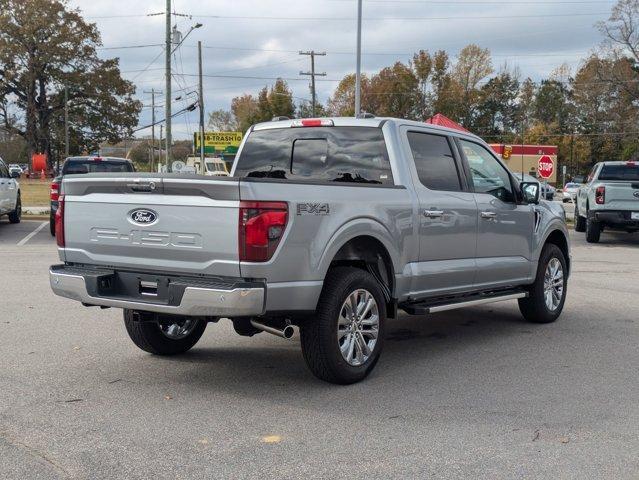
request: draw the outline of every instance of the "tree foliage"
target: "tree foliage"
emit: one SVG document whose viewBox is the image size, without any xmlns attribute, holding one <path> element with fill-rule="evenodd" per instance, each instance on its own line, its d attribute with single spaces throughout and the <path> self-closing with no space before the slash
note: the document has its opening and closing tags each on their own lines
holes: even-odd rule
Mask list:
<svg viewBox="0 0 639 480">
<path fill-rule="evenodd" d="M 84 21 L 78 10 L 69 8 L 66 0 L 0 0 L 0 121 L 5 129 L 24 138 L 29 152 L 46 152 L 53 161 L 54 154 L 64 151 L 64 88 L 68 90 L 71 153 L 95 150 L 102 141 L 117 142 L 137 124 L 141 104 L 131 98 L 135 91 L 133 84 L 121 78 L 118 59 L 99 59 L 95 49 L 102 44 L 96 25 Z"/>
</svg>

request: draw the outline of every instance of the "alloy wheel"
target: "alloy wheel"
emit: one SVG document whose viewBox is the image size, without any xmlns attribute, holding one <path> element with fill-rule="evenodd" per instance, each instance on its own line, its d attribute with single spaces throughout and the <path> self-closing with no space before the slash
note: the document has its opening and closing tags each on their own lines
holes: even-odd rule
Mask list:
<svg viewBox="0 0 639 480">
<path fill-rule="evenodd" d="M 349 294 L 341 307 L 338 320 L 337 339 L 342 356 L 350 366 L 359 366 L 365 363 L 373 353 L 379 334 L 379 308 L 374 296 L 368 291 L 364 289 L 357 289 Z"/>
<path fill-rule="evenodd" d="M 558 258 L 552 258 L 548 263 L 544 276 L 544 298 L 546 306 L 549 311 L 555 311 L 559 306 L 563 297 L 564 289 L 564 281 L 563 266 Z"/>
</svg>

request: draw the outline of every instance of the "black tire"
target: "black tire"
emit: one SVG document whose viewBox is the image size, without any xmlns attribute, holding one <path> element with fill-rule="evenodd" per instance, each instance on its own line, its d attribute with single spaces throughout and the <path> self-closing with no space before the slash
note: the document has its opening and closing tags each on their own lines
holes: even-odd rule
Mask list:
<svg viewBox="0 0 639 480">
<path fill-rule="evenodd" d="M 50 234 L 55 237 L 56 232 L 55 231 L 55 215 L 52 213 L 50 213 Z"/>
<path fill-rule="evenodd" d="M 124 320 L 127 331 L 132 341 L 141 349 L 152 354 L 169 356 L 183 353 L 189 350 L 196 344 L 203 334 L 208 322 L 204 320 L 199 319 L 195 320 L 196 324 L 186 337 L 179 339 L 171 339 L 164 334 L 156 321 L 148 320 L 138 320 L 136 313 L 132 310 L 124 310 Z"/>
<path fill-rule="evenodd" d="M 601 226 L 599 222 L 597 222 L 588 215 L 586 222 L 586 241 L 589 243 L 598 243 L 600 239 L 601 231 Z"/>
<path fill-rule="evenodd" d="M 550 323 L 555 321 L 560 315 L 563 309 L 567 292 L 567 268 L 566 259 L 561 249 L 556 244 L 546 244 L 544 247 L 540 256 L 535 282 L 529 287 L 529 296 L 518 300 L 520 311 L 526 320 L 533 323 Z M 563 293 L 559 304 L 556 309 L 552 310 L 546 305 L 544 293 L 544 279 L 547 267 L 550 262 L 554 258 L 558 259 L 562 266 L 563 278 Z"/>
<path fill-rule="evenodd" d="M 576 203 L 575 208 L 575 231 L 578 232 L 585 232 L 586 230 L 586 218 L 580 216 L 578 206 Z"/>
<path fill-rule="evenodd" d="M 379 359 L 384 342 L 386 315 L 386 304 L 382 290 L 374 277 L 369 273 L 361 269 L 348 267 L 338 267 L 330 270 L 325 280 L 315 317 L 307 319 L 300 327 L 302 352 L 307 365 L 311 371 L 317 378 L 331 383 L 342 384 L 350 384 L 363 380 L 373 369 Z M 357 289 L 364 289 L 371 294 L 377 305 L 379 321 L 377 340 L 369 356 L 361 365 L 356 366 L 350 365 L 342 355 L 337 338 L 338 320 L 342 306 L 349 295 Z"/>
<path fill-rule="evenodd" d="M 13 211 L 8 214 L 8 218 L 10 222 L 11 223 L 15 224 L 20 223 L 21 219 L 22 210 L 21 209 L 21 196 L 18 192 L 16 207 Z"/>
</svg>

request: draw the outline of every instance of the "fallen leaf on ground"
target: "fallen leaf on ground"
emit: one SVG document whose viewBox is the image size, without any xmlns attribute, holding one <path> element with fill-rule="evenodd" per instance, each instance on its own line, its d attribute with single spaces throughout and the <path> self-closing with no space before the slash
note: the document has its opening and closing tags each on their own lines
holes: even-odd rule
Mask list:
<svg viewBox="0 0 639 480">
<path fill-rule="evenodd" d="M 277 435 L 268 435 L 270 436 L 265 436 L 261 438 L 262 443 L 272 444 L 279 443 L 281 440 L 281 436 Z"/>
</svg>

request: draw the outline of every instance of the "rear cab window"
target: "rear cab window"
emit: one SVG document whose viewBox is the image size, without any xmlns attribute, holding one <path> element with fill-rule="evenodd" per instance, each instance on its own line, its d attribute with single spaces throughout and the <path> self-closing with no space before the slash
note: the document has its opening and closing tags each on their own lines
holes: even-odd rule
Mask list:
<svg viewBox="0 0 639 480">
<path fill-rule="evenodd" d="M 601 169 L 598 180 L 603 181 L 639 181 L 639 165 L 633 162 L 629 162 L 625 164 L 604 164 Z"/>
<path fill-rule="evenodd" d="M 125 161 L 116 161 L 105 159 L 97 160 L 89 158 L 88 159 L 82 158 L 77 159 L 71 158 L 64 162 L 62 170 L 63 175 L 95 173 L 120 173 L 133 172 L 134 170 L 132 163 Z"/>
<path fill-rule="evenodd" d="M 250 133 L 237 160 L 234 176 L 240 178 L 266 178 L 296 181 L 339 182 L 378 185 L 394 185 L 387 149 L 381 128 L 375 127 L 331 127 L 282 128 L 254 131 Z"/>
</svg>

